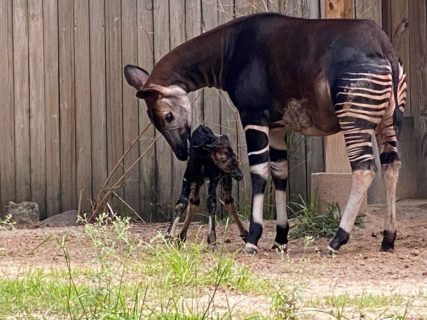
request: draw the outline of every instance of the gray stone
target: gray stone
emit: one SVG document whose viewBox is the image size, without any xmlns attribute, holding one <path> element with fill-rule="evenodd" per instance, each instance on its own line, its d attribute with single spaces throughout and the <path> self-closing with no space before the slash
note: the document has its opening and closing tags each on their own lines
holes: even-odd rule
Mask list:
<svg viewBox="0 0 427 320">
<path fill-rule="evenodd" d="M 59 214 L 54 215 L 43 220 L 40 224 L 41 227 L 61 227 L 72 226 L 77 224 L 77 219 L 78 211 L 76 210 L 68 210 L 70 211 L 66 211 Z"/>
<path fill-rule="evenodd" d="M 39 207 L 36 202 L 28 202 L 26 201 L 21 203 L 17 203 L 10 201 L 7 207 L 6 213 L 11 215 L 11 220 L 17 224 L 38 224 L 40 218 Z"/>
<path fill-rule="evenodd" d="M 337 203 L 341 209 L 341 213 L 343 213 L 350 194 L 352 181 L 352 173 L 312 173 L 311 190 L 312 197 L 317 195 L 318 207 L 321 212 L 325 212 L 331 204 Z M 362 203 L 361 209 L 365 208 L 367 204 L 366 194 Z"/>
</svg>

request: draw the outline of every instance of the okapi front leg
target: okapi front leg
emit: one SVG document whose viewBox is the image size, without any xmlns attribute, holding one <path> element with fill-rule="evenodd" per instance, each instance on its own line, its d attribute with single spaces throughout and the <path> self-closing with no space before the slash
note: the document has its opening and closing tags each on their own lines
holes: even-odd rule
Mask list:
<svg viewBox="0 0 427 320">
<path fill-rule="evenodd" d="M 222 191 L 222 195 L 221 197 L 225 207 L 225 210 L 228 212 L 229 216 L 232 216 L 239 230 L 239 234 L 242 240 L 246 242 L 248 234 L 247 229 L 243 225 L 237 213 L 236 207 L 232 195 L 232 180 L 231 176 L 227 175 L 227 176 L 223 177 L 221 181 Z"/>
<path fill-rule="evenodd" d="M 200 199 L 199 195 L 201 186 L 197 183 L 196 183 L 192 192 L 187 210 L 186 216 L 180 232 L 179 235 L 179 239 L 184 242 L 185 242 L 187 234 L 188 229 L 191 222 L 192 217 L 198 208 L 200 204 Z"/>
<path fill-rule="evenodd" d="M 269 151 L 270 163 L 270 168 L 275 189 L 275 198 L 277 219 L 276 226 L 276 237 L 272 249 L 286 250 L 288 238 L 289 227 L 286 206 L 286 192 L 288 173 L 287 148 L 285 138 L 286 140 L 286 131 L 284 127 L 270 128 L 269 137 L 269 141 L 270 147 Z"/>
<path fill-rule="evenodd" d="M 175 206 L 174 215 L 174 216 L 168 228 L 167 233 L 167 237 L 172 238 L 174 237 L 175 231 L 179 221 L 182 214 L 186 209 L 188 205 L 188 200 L 191 189 L 191 183 L 188 182 L 186 178 L 184 178 L 183 181 L 181 194 Z"/>
<path fill-rule="evenodd" d="M 268 176 L 269 161 L 268 126 L 249 125 L 244 128 L 245 132 L 248 154 L 252 187 L 250 223 L 249 232 L 244 250 L 245 253 L 250 254 L 255 254 L 258 250 L 258 242 L 262 234 L 263 228 L 263 215 L 264 193 Z"/>
<path fill-rule="evenodd" d="M 215 178 L 209 181 L 209 186 L 207 203 L 207 207 L 209 215 L 209 219 L 207 235 L 207 240 L 208 244 L 215 244 L 216 240 L 216 233 L 215 226 L 217 201 L 216 190 L 218 184 L 218 180 L 219 179 Z"/>
</svg>

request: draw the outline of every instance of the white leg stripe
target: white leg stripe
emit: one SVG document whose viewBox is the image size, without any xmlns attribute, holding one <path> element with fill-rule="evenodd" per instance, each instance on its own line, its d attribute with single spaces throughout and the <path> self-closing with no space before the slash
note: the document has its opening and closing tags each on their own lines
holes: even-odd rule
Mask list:
<svg viewBox="0 0 427 320">
<path fill-rule="evenodd" d="M 253 219 L 253 221 L 256 223 L 263 225 L 263 209 L 264 195 L 262 194 L 258 194 L 253 197 L 252 209 Z"/>
<path fill-rule="evenodd" d="M 266 147 L 262 149 L 257 151 L 253 151 L 248 153 L 248 156 L 259 154 L 266 152 L 269 150 L 269 146 Z"/>
<path fill-rule="evenodd" d="M 250 166 L 250 172 L 254 174 L 256 174 L 266 179 L 268 178 L 268 172 L 269 166 L 268 162 Z"/>
<path fill-rule="evenodd" d="M 281 225 L 285 226 L 287 224 L 288 220 L 287 216 L 286 199 L 286 192 L 284 191 L 279 190 L 278 192 L 276 189 L 275 196 L 276 207 L 277 217 L 277 225 Z"/>
<path fill-rule="evenodd" d="M 244 128 L 244 131 L 246 131 L 250 129 L 251 129 L 263 132 L 264 133 L 268 136 L 269 131 L 269 127 L 267 126 L 250 125 L 249 125 Z"/>
<path fill-rule="evenodd" d="M 288 164 L 287 160 L 283 160 L 281 161 L 273 162 L 272 160 L 270 163 L 270 167 L 274 176 L 275 176 L 282 179 L 286 179 L 288 176 Z"/>
</svg>

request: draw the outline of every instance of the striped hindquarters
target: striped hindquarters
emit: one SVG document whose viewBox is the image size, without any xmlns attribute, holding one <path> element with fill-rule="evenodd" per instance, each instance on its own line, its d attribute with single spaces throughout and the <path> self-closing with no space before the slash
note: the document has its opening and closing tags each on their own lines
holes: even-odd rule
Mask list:
<svg viewBox="0 0 427 320">
<path fill-rule="evenodd" d="M 394 103 L 391 103 L 393 86 L 391 66 L 386 62 L 378 64 L 360 64 L 347 67 L 339 76 L 336 83 L 336 89 L 335 104 L 337 116 L 346 141 L 347 151 L 350 162 L 353 169 L 364 168 L 372 168 L 374 156 L 373 154 L 371 136 L 378 127 L 389 126 L 393 127 L 393 119 Z M 391 133 L 390 139 L 395 139 L 394 129 Z"/>
</svg>

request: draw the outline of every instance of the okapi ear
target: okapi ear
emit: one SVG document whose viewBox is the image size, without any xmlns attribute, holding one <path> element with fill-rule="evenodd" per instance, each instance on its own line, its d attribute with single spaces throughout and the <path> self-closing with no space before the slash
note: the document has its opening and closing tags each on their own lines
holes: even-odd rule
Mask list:
<svg viewBox="0 0 427 320">
<path fill-rule="evenodd" d="M 136 96 L 141 99 L 145 99 L 146 98 L 150 95 L 154 94 L 157 95 L 161 97 L 162 95 L 158 90 L 151 88 L 146 88 L 142 90 L 137 92 Z"/>
<path fill-rule="evenodd" d="M 124 75 L 129 85 L 130 85 L 139 91 L 141 90 L 148 79 L 149 75 L 149 73 L 143 69 L 139 67 L 131 65 L 126 65 L 124 68 Z"/>
<path fill-rule="evenodd" d="M 220 137 L 220 141 L 225 143 L 229 143 L 229 140 L 227 135 L 221 135 Z"/>
</svg>

